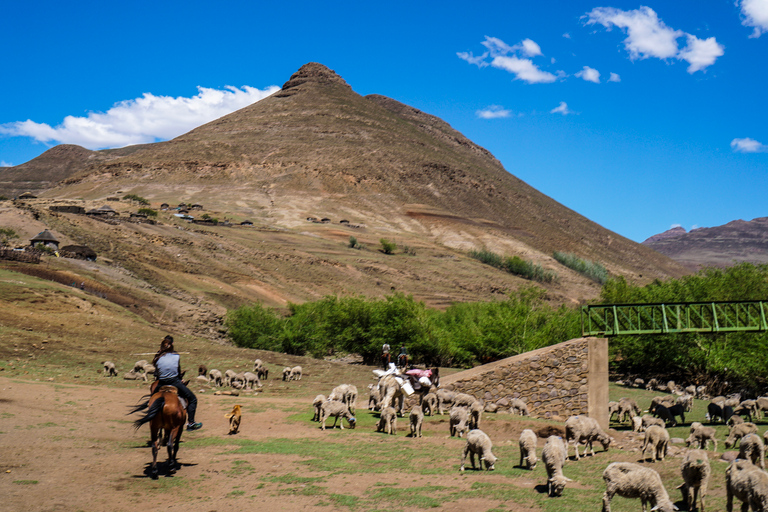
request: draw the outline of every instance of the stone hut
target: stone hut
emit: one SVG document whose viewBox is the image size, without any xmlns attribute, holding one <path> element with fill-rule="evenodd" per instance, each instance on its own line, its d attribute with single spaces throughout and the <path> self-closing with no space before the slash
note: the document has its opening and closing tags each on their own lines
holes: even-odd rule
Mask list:
<svg viewBox="0 0 768 512">
<path fill-rule="evenodd" d="M 38 197 L 29 192 L 26 192 L 18 196 L 18 199 L 24 200 L 25 199 L 35 199 Z"/>
<path fill-rule="evenodd" d="M 58 250 L 59 242 L 56 238 L 48 229 L 41 232 L 29 241 L 32 247 L 36 246 L 37 244 L 41 244 L 54 250 Z"/>
<path fill-rule="evenodd" d="M 163 203 L 160 205 L 160 209 L 163 211 L 167 211 L 170 207 L 168 203 Z"/>
<path fill-rule="evenodd" d="M 245 220 L 240 223 L 241 226 L 253 226 L 253 222 L 249 220 Z"/>
<path fill-rule="evenodd" d="M 119 215 L 117 211 L 115 211 L 111 206 L 105 205 L 95 209 L 90 210 L 85 214 L 90 215 L 108 217 L 114 217 Z"/>
</svg>

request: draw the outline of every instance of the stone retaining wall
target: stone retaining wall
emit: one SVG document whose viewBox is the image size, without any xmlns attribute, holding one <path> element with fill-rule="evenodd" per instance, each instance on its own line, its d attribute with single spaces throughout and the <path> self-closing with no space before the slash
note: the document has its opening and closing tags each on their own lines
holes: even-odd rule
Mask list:
<svg viewBox="0 0 768 512">
<path fill-rule="evenodd" d="M 441 378 L 441 387 L 470 394 L 498 406 L 499 410 L 508 410 L 511 398 L 519 398 L 526 402 L 532 417 L 562 419 L 572 415 L 583 414 L 596 418 L 605 429 L 608 425 L 608 415 L 607 411 L 608 391 L 607 338 L 579 338 L 512 357 Z"/>
</svg>

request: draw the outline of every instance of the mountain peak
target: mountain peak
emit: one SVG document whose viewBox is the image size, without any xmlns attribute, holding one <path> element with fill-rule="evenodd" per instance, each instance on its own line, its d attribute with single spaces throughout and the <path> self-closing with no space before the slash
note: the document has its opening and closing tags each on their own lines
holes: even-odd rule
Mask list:
<svg viewBox="0 0 768 512">
<path fill-rule="evenodd" d="M 312 82 L 322 84 L 338 84 L 350 87 L 337 73 L 325 66 L 319 63 L 311 62 L 302 66 L 298 71 L 293 74 L 287 82 L 283 85 L 282 90 L 284 91 L 308 82 Z"/>
<path fill-rule="evenodd" d="M 656 242 L 669 239 L 678 237 L 683 235 L 688 232 L 684 228 L 680 226 L 676 226 L 662 233 L 654 235 L 642 242 L 643 244 L 647 244 L 652 242 Z"/>
</svg>

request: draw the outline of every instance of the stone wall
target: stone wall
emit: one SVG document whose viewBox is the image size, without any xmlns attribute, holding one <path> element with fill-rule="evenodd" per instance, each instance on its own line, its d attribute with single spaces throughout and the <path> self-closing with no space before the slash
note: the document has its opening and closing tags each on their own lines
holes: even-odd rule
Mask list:
<svg viewBox="0 0 768 512">
<path fill-rule="evenodd" d="M 562 419 L 572 415 L 583 414 L 596 418 L 605 429 L 608 425 L 608 415 L 607 411 L 608 391 L 607 338 L 580 338 L 515 356 L 441 378 L 441 387 L 470 394 L 498 406 L 499 410 L 508 410 L 510 399 L 519 398 L 526 402 L 532 417 Z"/>
</svg>

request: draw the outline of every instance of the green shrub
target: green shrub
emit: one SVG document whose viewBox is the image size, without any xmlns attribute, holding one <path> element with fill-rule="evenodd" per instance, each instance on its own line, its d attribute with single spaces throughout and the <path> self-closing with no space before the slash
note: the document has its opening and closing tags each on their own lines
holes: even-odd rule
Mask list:
<svg viewBox="0 0 768 512">
<path fill-rule="evenodd" d="M 579 258 L 574 254 L 555 251 L 553 254 L 554 259 L 563 265 L 577 272 L 602 285 L 607 281 L 608 277 L 607 269 L 602 265 L 596 262 Z"/>
<path fill-rule="evenodd" d="M 158 213 L 156 210 L 149 208 L 139 208 L 138 213 L 146 215 L 148 217 L 157 217 Z"/>
<path fill-rule="evenodd" d="M 516 256 L 504 258 L 496 253 L 484 249 L 480 251 L 470 251 L 469 256 L 489 265 L 527 279 L 542 282 L 555 282 L 559 279 L 555 272 L 546 270 L 541 266 Z"/>
<path fill-rule="evenodd" d="M 131 200 L 140 204 L 145 205 L 149 205 L 150 203 L 148 200 L 142 197 L 135 194 L 128 194 L 122 197 L 122 199 L 127 200 Z"/>
<path fill-rule="evenodd" d="M 11 240 L 19 238 L 19 236 L 14 229 L 10 228 L 0 228 L 0 245 L 7 245 Z"/>
<path fill-rule="evenodd" d="M 349 243 L 348 248 L 359 249 L 360 247 L 358 241 L 355 236 L 350 236 L 349 239 Z"/>
<path fill-rule="evenodd" d="M 379 240 L 382 248 L 381 250 L 386 254 L 393 254 L 395 251 L 397 247 L 395 243 L 383 238 Z"/>
</svg>

